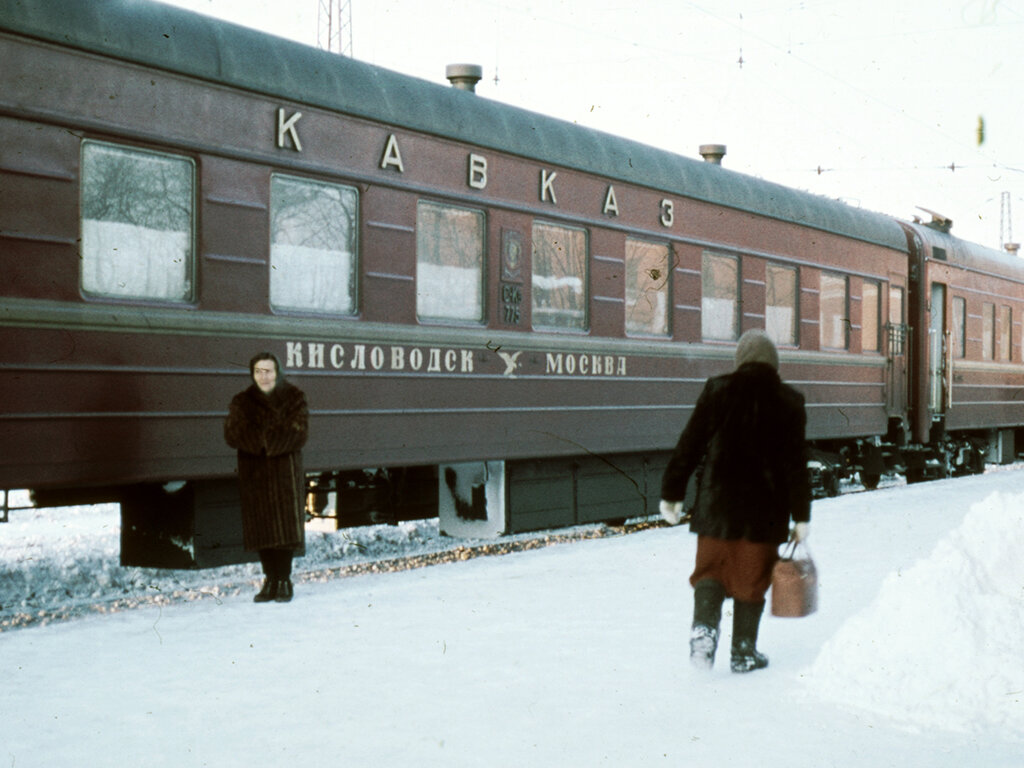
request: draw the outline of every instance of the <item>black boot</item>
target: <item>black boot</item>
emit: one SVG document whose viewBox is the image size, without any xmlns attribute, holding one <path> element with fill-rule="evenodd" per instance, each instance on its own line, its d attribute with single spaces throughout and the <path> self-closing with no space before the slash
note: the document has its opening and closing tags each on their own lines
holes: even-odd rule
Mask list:
<svg viewBox="0 0 1024 768">
<path fill-rule="evenodd" d="M 277 587 L 277 592 L 275 598 L 275 602 L 290 602 L 294 594 L 293 584 L 290 578 L 292 570 L 293 551 L 289 549 L 278 549 L 274 551 L 275 570 L 275 574 L 278 580 Z"/>
<path fill-rule="evenodd" d="M 725 590 L 722 584 L 712 579 L 698 581 L 694 589 L 694 614 L 690 640 L 690 657 L 692 665 L 701 669 L 712 669 L 718 643 L 722 606 L 725 596 Z"/>
<path fill-rule="evenodd" d="M 731 656 L 731 670 L 736 673 L 744 673 L 767 667 L 769 659 L 756 650 L 756 645 L 760 620 L 766 601 L 752 602 L 744 602 L 734 599 L 734 610 L 733 633 Z"/>
<path fill-rule="evenodd" d="M 283 603 L 291 601 L 294 594 L 293 584 L 290 579 L 277 581 L 277 589 L 274 601 Z"/>
<path fill-rule="evenodd" d="M 278 592 L 279 578 L 277 571 L 275 554 L 273 549 L 263 549 L 258 552 L 261 564 L 265 577 L 261 590 L 254 597 L 254 602 L 259 603 L 263 603 L 275 600 Z"/>
<path fill-rule="evenodd" d="M 271 601 L 277 599 L 279 581 L 268 576 L 264 580 L 262 588 L 259 593 L 254 596 L 253 601 L 257 603 L 262 603 Z"/>
</svg>

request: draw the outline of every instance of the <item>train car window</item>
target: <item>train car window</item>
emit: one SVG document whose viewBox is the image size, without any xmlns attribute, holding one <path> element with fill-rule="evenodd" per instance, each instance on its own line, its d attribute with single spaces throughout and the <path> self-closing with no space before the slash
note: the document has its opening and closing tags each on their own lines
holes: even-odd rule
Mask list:
<svg viewBox="0 0 1024 768">
<path fill-rule="evenodd" d="M 889 322 L 894 325 L 903 325 L 903 313 L 904 291 L 903 287 L 890 286 L 889 295 Z"/>
<path fill-rule="evenodd" d="M 878 352 L 880 347 L 879 329 L 880 325 L 880 287 L 877 282 L 869 281 L 863 281 L 862 288 L 861 347 L 863 352 Z"/>
<path fill-rule="evenodd" d="M 734 340 L 738 338 L 739 318 L 739 265 L 738 258 L 705 252 L 702 259 L 702 337 L 711 340 Z"/>
<path fill-rule="evenodd" d="M 995 339 L 995 307 L 994 303 L 986 302 L 983 305 L 982 318 L 982 359 L 991 360 L 995 359 L 996 340 Z"/>
<path fill-rule="evenodd" d="M 786 346 L 796 346 L 798 325 L 797 288 L 797 268 L 768 263 L 766 267 L 766 304 L 765 313 L 766 332 L 777 345 Z"/>
<path fill-rule="evenodd" d="M 422 320 L 447 320 L 481 322 L 483 318 L 485 231 L 485 219 L 483 211 L 419 202 L 417 212 L 417 266 L 416 270 L 417 316 Z"/>
<path fill-rule="evenodd" d="M 271 206 L 270 301 L 275 309 L 334 314 L 354 314 L 357 306 L 356 283 L 356 243 L 358 200 L 357 191 L 351 187 L 274 174 L 271 181 Z"/>
<path fill-rule="evenodd" d="M 587 239 L 585 230 L 538 222 L 534 222 L 532 229 L 532 281 L 531 286 L 533 327 L 541 329 L 582 330 L 587 329 Z"/>
<path fill-rule="evenodd" d="M 966 355 L 966 300 L 962 297 L 953 297 L 952 302 L 952 325 L 953 355 L 958 358 L 964 358 Z"/>
<path fill-rule="evenodd" d="M 1000 313 L 998 331 L 998 337 L 999 359 L 1007 362 L 1011 360 L 1011 324 L 1012 316 L 1010 307 L 1003 304 L 1000 308 Z"/>
<path fill-rule="evenodd" d="M 194 163 L 187 158 L 85 140 L 82 146 L 81 214 L 82 220 L 81 285 L 85 294 L 177 302 L 189 301 L 193 296 L 194 210 Z"/>
<path fill-rule="evenodd" d="M 669 244 L 648 242 L 627 237 L 625 251 L 625 312 L 626 332 L 632 334 L 666 336 L 669 332 L 669 277 L 671 273 Z"/>
<path fill-rule="evenodd" d="M 822 348 L 841 349 L 848 349 L 848 300 L 847 279 L 843 276 L 826 273 L 822 273 L 821 278 L 820 301 L 820 329 L 821 337 L 820 344 Z"/>
</svg>

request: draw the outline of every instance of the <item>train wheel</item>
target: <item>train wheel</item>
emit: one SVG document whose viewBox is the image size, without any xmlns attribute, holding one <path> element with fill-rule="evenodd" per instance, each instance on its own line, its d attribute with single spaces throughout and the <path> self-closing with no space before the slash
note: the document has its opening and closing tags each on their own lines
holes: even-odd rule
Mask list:
<svg viewBox="0 0 1024 768">
<path fill-rule="evenodd" d="M 861 472 L 860 475 L 861 482 L 865 489 L 870 490 L 876 490 L 880 481 L 880 473 Z"/>
<path fill-rule="evenodd" d="M 971 472 L 975 474 L 984 474 L 985 470 L 985 455 L 981 450 L 974 449 L 972 452 L 970 467 Z"/>
<path fill-rule="evenodd" d="M 823 481 L 825 492 L 828 497 L 837 497 L 840 493 L 840 482 L 838 474 L 834 470 L 829 470 L 823 479 Z"/>
</svg>

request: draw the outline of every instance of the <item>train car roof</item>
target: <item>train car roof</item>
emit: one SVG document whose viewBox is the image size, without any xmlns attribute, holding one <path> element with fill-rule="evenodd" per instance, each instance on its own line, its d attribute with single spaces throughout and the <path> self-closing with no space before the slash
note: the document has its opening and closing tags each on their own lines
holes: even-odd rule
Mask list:
<svg viewBox="0 0 1024 768">
<path fill-rule="evenodd" d="M 905 222 L 905 226 L 912 229 L 932 250 L 931 259 L 938 261 L 944 261 L 963 268 L 998 276 L 1024 284 L 1024 257 L 961 239 L 950 233 L 939 230 L 925 224 Z M 936 256 L 935 248 L 942 249 L 942 256 Z"/>
<path fill-rule="evenodd" d="M 139 0 L 0 0 L 0 29 L 46 41 L 350 115 L 545 162 L 834 233 L 906 252 L 906 238 L 895 219 L 707 163 L 491 100 L 444 85 L 436 84 L 171 6 Z"/>
</svg>

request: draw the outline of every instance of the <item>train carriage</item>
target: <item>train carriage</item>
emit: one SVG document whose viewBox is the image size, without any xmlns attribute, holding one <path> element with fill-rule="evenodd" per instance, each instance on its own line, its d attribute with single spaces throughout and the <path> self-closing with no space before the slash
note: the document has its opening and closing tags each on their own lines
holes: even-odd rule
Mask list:
<svg viewBox="0 0 1024 768">
<path fill-rule="evenodd" d="M 241 559 L 233 455 L 222 441 L 221 422 L 232 394 L 244 385 L 249 356 L 264 349 L 274 352 L 311 402 L 311 437 L 305 453 L 314 512 L 329 489 L 339 493 L 339 514 L 348 521 L 440 514 L 447 531 L 478 536 L 654 512 L 662 467 L 707 377 L 730 369 L 736 338 L 749 327 L 766 327 L 780 346 L 783 376 L 807 395 L 809 440 L 873 478 L 883 471 L 882 438 L 903 430 L 915 391 L 906 332 L 912 313 L 914 239 L 893 219 L 687 158 L 152 2 L 0 0 L 0 269 L 6 278 L 0 287 L 0 443 L 0 488 L 33 488 L 38 504 L 109 498 L 122 502 L 124 562 L 199 567 Z"/>
<path fill-rule="evenodd" d="M 1016 458 L 1016 435 L 1024 421 L 1024 400 L 1020 396 L 1024 382 L 1021 339 L 1021 319 L 1024 315 L 1024 262 L 1014 254 L 990 250 L 951 236 L 951 221 L 935 213 L 929 223 L 905 223 L 910 251 L 914 302 L 911 308 L 915 327 L 922 329 L 914 357 L 914 408 L 909 412 L 910 443 L 931 446 L 933 451 L 904 451 L 911 458 L 908 478 L 914 481 L 937 473 L 979 471 L 987 454 L 1003 462 Z"/>
</svg>

